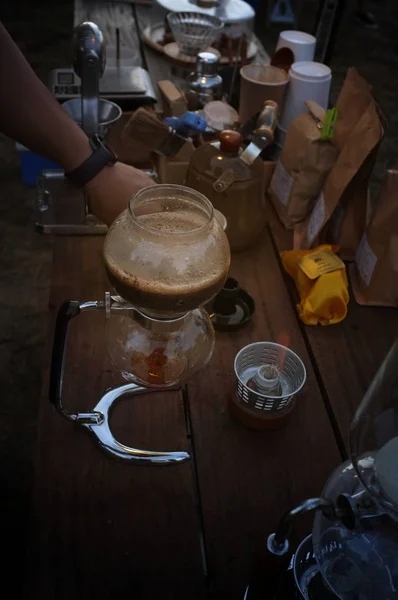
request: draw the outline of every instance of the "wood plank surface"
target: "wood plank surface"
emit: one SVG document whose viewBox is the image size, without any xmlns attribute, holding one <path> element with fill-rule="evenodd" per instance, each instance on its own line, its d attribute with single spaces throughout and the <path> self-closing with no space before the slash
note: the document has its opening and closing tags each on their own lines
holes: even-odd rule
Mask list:
<svg viewBox="0 0 398 600">
<path fill-rule="evenodd" d="M 188 386 L 189 424 L 195 447 L 195 465 L 211 581 L 215 597 L 241 600 L 253 563 L 253 554 L 285 510 L 306 497 L 318 494 L 331 471 L 341 459 L 303 336 L 297 320 L 273 246 L 265 232 L 263 242 L 255 250 L 233 257 L 232 273 L 255 298 L 257 308 L 254 322 L 240 333 L 218 334 L 213 362 Z M 133 468 L 104 457 L 85 433 L 64 420 L 47 405 L 44 397 L 40 426 L 35 507 L 37 517 L 32 543 L 37 595 L 48 598 L 155 598 L 161 593 L 166 598 L 197 598 L 203 593 L 197 522 L 190 468 L 187 464 L 165 469 Z M 278 340 L 288 335 L 290 347 L 303 358 L 309 378 L 289 422 L 283 429 L 272 432 L 256 432 L 246 429 L 229 414 L 227 399 L 235 393 L 233 359 L 239 349 L 251 341 Z M 124 441 L 155 448 L 187 448 L 187 440 L 181 398 L 167 394 L 124 404 L 116 418 L 115 429 Z M 100 314 L 82 315 L 72 326 L 69 349 L 71 358 L 67 373 L 69 406 L 84 399 L 83 409 L 91 406 L 102 390 L 114 381 L 101 342 L 103 327 Z M 100 298 L 107 285 L 102 272 L 98 267 L 101 241 L 92 239 L 56 242 L 51 313 L 62 300 L 75 296 L 80 300 Z M 149 48 L 140 46 L 154 82 L 171 76 L 170 63 Z M 95 13 L 87 1 L 78 0 L 87 12 L 83 15 L 101 24 L 104 13 Z M 136 6 L 139 19 L 154 19 L 153 8 Z M 106 18 L 108 37 L 114 32 L 112 18 Z M 303 534 L 308 524 L 299 526 L 299 532 Z"/>
<path fill-rule="evenodd" d="M 26 597 L 50 600 L 130 598 L 186 598 L 185 589 L 189 588 L 191 598 L 200 598 L 203 590 L 203 576 L 190 463 L 166 467 L 140 467 L 117 461 L 103 454 L 86 432 L 57 413 L 49 403 L 45 388 L 40 411 L 33 514 L 34 520 L 29 559 L 32 569 L 27 582 L 29 589 Z M 72 322 L 67 351 L 65 378 L 65 406 L 72 410 L 92 409 L 106 389 L 123 381 L 114 375 L 106 354 L 104 330 L 105 322 L 103 311 L 81 314 Z M 189 449 L 184 411 L 181 395 L 177 391 L 151 394 L 124 401 L 116 408 L 110 425 L 117 439 L 129 445 L 157 450 Z M 69 299 L 86 300 L 100 299 L 109 287 L 103 267 L 101 253 L 103 238 L 88 237 L 62 238 L 55 239 L 49 318 L 49 352 L 51 347 L 52 327 L 56 312 L 62 302 Z M 47 368 L 43 381 L 49 381 Z"/>
<path fill-rule="evenodd" d="M 344 442 L 348 445 L 350 423 L 357 407 L 376 372 L 398 334 L 398 310 L 391 308 L 359 306 L 356 302 L 352 291 L 350 288 L 350 299 L 347 317 L 342 323 L 327 327 L 301 325 L 301 329 L 319 374 L 325 394 L 326 400 L 337 421 Z M 269 202 L 269 222 L 276 245 L 280 251 L 292 248 L 292 233 L 284 229 Z M 293 302 L 297 303 L 298 297 L 292 283 L 287 281 Z"/>
<path fill-rule="evenodd" d="M 256 248 L 241 254 L 233 255 L 231 273 L 255 299 L 256 309 L 254 320 L 247 328 L 235 333 L 217 333 L 215 351 L 210 365 L 194 380 L 188 384 L 191 417 L 207 547 L 209 573 L 214 586 L 215 597 L 236 600 L 243 598 L 245 585 L 249 579 L 255 550 L 274 529 L 284 511 L 306 498 L 320 494 L 327 478 L 341 460 L 310 360 L 268 233 L 265 230 L 262 242 Z M 307 381 L 297 400 L 297 404 L 287 425 L 276 431 L 255 431 L 247 429 L 229 413 L 228 398 L 235 394 L 234 357 L 243 346 L 256 341 L 276 341 L 288 338 L 290 347 L 302 358 L 307 369 Z M 309 522 L 297 526 L 302 534 L 308 533 Z"/>
</svg>

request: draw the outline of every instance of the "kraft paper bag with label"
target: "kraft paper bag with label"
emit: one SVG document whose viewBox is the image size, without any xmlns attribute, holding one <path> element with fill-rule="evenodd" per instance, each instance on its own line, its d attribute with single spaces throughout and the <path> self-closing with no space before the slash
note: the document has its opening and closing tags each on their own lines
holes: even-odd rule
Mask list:
<svg viewBox="0 0 398 600">
<path fill-rule="evenodd" d="M 326 180 L 325 184 L 308 219 L 295 229 L 294 243 L 296 248 L 309 248 L 321 242 L 340 245 L 340 255 L 343 260 L 354 260 L 356 250 L 360 241 L 366 222 L 369 177 L 375 162 L 379 146 L 384 134 L 384 120 L 370 93 L 370 88 L 362 78 L 354 71 L 350 70 L 337 103 L 340 113 L 337 121 L 334 141 L 340 149 L 340 153 Z M 365 104 L 363 97 L 365 93 L 368 104 L 360 116 L 359 114 Z M 346 111 L 351 120 L 347 119 L 345 115 Z M 355 112 L 355 102 L 357 102 L 357 109 Z"/>
<path fill-rule="evenodd" d="M 322 188 L 326 178 L 337 158 L 338 151 L 332 142 L 321 140 L 321 130 L 317 124 L 324 122 L 325 112 L 316 102 L 307 102 L 308 112 L 302 114 L 293 121 L 289 127 L 281 154 L 276 166 L 269 190 L 269 195 L 279 218 L 287 229 L 293 229 L 295 225 L 305 220 L 308 216 Z"/>
<path fill-rule="evenodd" d="M 376 204 L 371 218 L 357 250 L 355 262 L 351 267 L 351 277 L 354 294 L 358 303 L 379 306 L 398 307 L 398 170 L 393 169 L 388 171 L 384 179 L 379 197 Z"/>
</svg>

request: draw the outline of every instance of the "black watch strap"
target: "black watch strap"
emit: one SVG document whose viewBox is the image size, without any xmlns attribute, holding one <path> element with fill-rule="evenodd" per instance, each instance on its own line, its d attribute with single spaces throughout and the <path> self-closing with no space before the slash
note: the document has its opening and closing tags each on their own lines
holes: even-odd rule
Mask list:
<svg viewBox="0 0 398 600">
<path fill-rule="evenodd" d="M 65 173 L 66 177 L 74 184 L 79 187 L 85 185 L 99 173 L 105 166 L 113 166 L 117 161 L 117 154 L 105 143 L 103 141 L 99 135 L 94 135 L 89 138 L 89 142 L 93 152 L 89 158 L 84 161 L 81 165 L 72 171 Z"/>
</svg>

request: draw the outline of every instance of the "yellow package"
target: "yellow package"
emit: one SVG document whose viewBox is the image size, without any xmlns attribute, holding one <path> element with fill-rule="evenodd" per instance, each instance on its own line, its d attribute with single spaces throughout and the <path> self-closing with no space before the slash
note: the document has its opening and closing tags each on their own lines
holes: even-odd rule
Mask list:
<svg viewBox="0 0 398 600">
<path fill-rule="evenodd" d="M 293 278 L 301 300 L 297 307 L 300 319 L 307 325 L 328 325 L 341 322 L 345 318 L 349 299 L 347 279 L 345 265 L 335 254 L 338 248 L 328 245 L 323 245 L 313 250 L 295 250 L 281 252 L 282 263 L 287 273 Z"/>
</svg>

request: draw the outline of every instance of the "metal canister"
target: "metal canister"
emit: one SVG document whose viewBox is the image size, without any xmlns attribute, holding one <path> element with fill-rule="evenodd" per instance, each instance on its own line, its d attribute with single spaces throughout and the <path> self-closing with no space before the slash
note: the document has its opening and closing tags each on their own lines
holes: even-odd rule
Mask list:
<svg viewBox="0 0 398 600">
<path fill-rule="evenodd" d="M 208 102 L 216 100 L 221 100 L 223 91 L 223 81 L 221 77 L 218 73 L 218 69 L 219 63 L 217 55 L 211 52 L 202 52 L 197 55 L 196 67 L 196 71 L 189 75 L 189 87 L 187 95 L 188 106 L 190 110 L 201 110 Z"/>
</svg>

